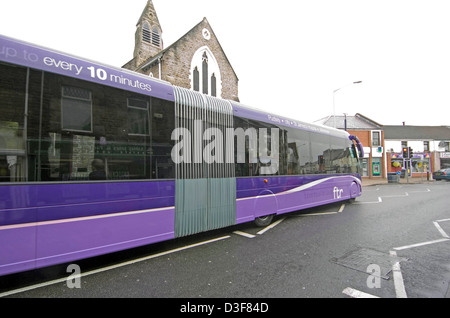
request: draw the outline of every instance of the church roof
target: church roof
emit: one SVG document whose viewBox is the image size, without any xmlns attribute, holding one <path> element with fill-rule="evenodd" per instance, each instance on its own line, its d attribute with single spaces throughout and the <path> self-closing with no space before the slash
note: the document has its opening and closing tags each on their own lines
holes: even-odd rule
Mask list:
<svg viewBox="0 0 450 318">
<path fill-rule="evenodd" d="M 150 14 L 154 14 L 154 16 L 152 19 L 157 22 L 158 25 L 162 32 L 162 28 L 159 22 L 159 20 L 155 9 L 153 4 L 152 0 L 148 0 L 147 4 L 142 13 L 136 25 L 138 25 L 140 24 L 143 19 L 144 21 L 145 16 Z"/>
<path fill-rule="evenodd" d="M 152 57 L 151 57 L 142 63 L 137 68 L 137 70 L 144 68 L 151 65 L 156 62 L 168 51 L 172 49 L 178 45 L 188 34 L 192 32 L 203 24 L 206 24 L 216 40 L 226 60 L 230 66 L 233 72 L 237 79 L 238 79 L 237 75 L 233 67 L 229 61 L 227 56 L 215 34 L 211 26 L 206 17 L 204 17 L 202 21 L 201 21 L 176 41 L 170 45 L 166 48 L 162 50 L 156 55 Z"/>
</svg>

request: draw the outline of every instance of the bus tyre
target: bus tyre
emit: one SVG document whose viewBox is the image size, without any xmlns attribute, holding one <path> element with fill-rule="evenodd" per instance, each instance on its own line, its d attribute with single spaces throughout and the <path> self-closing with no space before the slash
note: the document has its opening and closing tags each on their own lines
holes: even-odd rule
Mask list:
<svg viewBox="0 0 450 318">
<path fill-rule="evenodd" d="M 255 224 L 259 227 L 264 227 L 270 225 L 273 219 L 273 215 L 266 215 L 268 216 L 259 217 L 254 220 Z"/>
</svg>

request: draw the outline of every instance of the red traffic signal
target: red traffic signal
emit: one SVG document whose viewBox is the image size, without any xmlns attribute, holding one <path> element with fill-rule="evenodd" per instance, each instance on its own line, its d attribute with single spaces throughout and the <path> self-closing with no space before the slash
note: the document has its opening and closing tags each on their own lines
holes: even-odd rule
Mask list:
<svg viewBox="0 0 450 318">
<path fill-rule="evenodd" d="M 404 159 L 409 158 L 409 149 L 407 147 L 403 147 L 402 151 L 403 153 L 403 157 Z"/>
</svg>

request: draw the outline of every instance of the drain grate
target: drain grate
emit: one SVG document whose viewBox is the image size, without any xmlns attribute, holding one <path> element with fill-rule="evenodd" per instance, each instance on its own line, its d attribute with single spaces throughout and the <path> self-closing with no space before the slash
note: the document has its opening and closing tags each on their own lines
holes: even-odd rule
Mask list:
<svg viewBox="0 0 450 318">
<path fill-rule="evenodd" d="M 406 259 L 398 257 L 385 253 L 371 249 L 358 247 L 357 249 L 349 251 L 342 256 L 338 258 L 334 258 L 330 259 L 330 262 L 349 268 L 372 275 L 376 275 L 371 272 L 367 272 L 369 266 L 372 264 L 378 265 L 380 268 L 380 278 L 387 280 L 390 278 L 389 275 L 392 270 L 393 263 L 399 262 Z"/>
</svg>

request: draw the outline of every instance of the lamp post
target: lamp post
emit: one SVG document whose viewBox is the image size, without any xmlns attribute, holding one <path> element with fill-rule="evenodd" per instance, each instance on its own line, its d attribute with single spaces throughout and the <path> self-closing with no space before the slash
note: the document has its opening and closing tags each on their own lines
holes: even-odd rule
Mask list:
<svg viewBox="0 0 450 318">
<path fill-rule="evenodd" d="M 334 128 L 337 128 L 336 123 L 335 106 L 335 96 L 336 92 L 337 92 L 342 89 L 346 87 L 351 85 L 358 84 L 362 83 L 362 81 L 357 81 L 350 83 L 343 86 L 333 91 L 333 112 Z"/>
<path fill-rule="evenodd" d="M 347 113 L 344 113 L 344 119 L 345 117 L 344 122 L 344 128 L 346 132 L 347 130 Z"/>
</svg>

